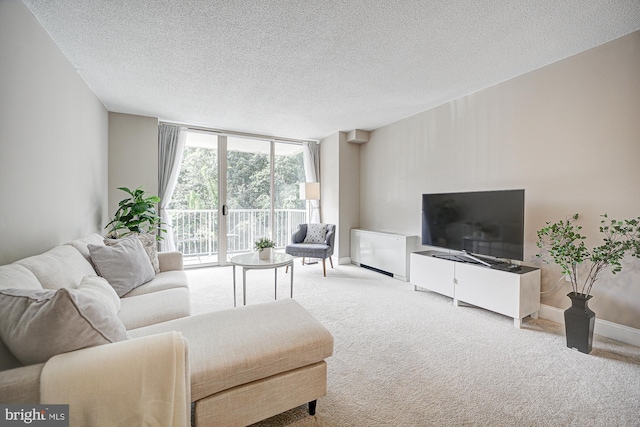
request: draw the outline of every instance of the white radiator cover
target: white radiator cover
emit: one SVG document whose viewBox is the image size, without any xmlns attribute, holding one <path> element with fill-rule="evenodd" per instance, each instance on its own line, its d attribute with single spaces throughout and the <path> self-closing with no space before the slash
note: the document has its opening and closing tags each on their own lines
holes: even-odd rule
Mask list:
<svg viewBox="0 0 640 427">
<path fill-rule="evenodd" d="M 350 255 L 352 263 L 359 266 L 366 266 L 374 268 L 393 275 L 394 278 L 405 281 L 409 281 L 409 265 L 410 253 L 416 250 L 418 241 L 418 236 L 410 236 L 393 233 L 359 229 L 351 229 Z"/>
</svg>

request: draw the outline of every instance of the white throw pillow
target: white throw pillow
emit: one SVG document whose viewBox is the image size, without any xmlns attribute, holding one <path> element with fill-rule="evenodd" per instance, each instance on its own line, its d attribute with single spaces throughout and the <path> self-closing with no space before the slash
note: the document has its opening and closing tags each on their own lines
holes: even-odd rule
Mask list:
<svg viewBox="0 0 640 427">
<path fill-rule="evenodd" d="M 324 244 L 325 242 L 327 231 L 327 224 L 312 224 L 307 224 L 307 231 L 306 236 L 303 243 L 307 243 Z"/>
<path fill-rule="evenodd" d="M 90 295 L 101 302 L 116 314 L 120 311 L 121 306 L 121 302 L 113 287 L 109 284 L 107 280 L 102 277 L 91 275 L 83 277 L 80 283 L 77 287 L 79 291 Z"/>
</svg>

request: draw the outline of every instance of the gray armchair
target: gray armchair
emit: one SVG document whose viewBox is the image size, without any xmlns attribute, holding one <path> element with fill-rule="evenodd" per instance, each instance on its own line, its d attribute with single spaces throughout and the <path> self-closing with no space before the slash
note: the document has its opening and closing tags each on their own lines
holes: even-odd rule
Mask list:
<svg viewBox="0 0 640 427">
<path fill-rule="evenodd" d="M 285 248 L 285 252 L 293 256 L 302 257 L 302 263 L 304 264 L 304 257 L 322 259 L 323 271 L 324 276 L 326 277 L 326 265 L 325 261 L 328 257 L 332 268 L 333 268 L 332 257 L 334 251 L 335 231 L 335 225 L 331 224 L 327 224 L 327 232 L 323 243 L 304 243 L 307 233 L 307 224 L 299 224 L 298 230 L 292 234 L 292 243 Z"/>
</svg>

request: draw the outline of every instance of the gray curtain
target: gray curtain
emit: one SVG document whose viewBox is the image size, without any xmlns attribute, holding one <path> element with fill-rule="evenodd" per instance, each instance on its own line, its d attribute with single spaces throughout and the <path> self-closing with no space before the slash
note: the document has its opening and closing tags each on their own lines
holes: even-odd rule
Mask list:
<svg viewBox="0 0 640 427">
<path fill-rule="evenodd" d="M 306 182 L 319 182 L 319 144 L 315 142 L 303 142 L 303 158 Z M 321 223 L 320 204 L 320 200 L 310 200 L 311 216 L 309 220 L 310 223 Z"/>
<path fill-rule="evenodd" d="M 160 205 L 160 216 L 165 228 L 167 231 L 164 240 L 160 241 L 160 251 L 176 251 L 173 233 L 171 216 L 166 210 L 171 200 L 176 185 L 185 144 L 187 132 L 187 128 L 163 124 L 162 123 L 159 127 L 158 145 L 159 173 L 158 180 L 159 196 L 161 200 Z"/>
</svg>

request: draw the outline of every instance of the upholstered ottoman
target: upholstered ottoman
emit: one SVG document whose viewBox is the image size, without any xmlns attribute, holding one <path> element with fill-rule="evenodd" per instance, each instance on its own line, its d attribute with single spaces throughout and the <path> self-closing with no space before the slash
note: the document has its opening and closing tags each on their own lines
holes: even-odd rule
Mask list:
<svg viewBox="0 0 640 427">
<path fill-rule="evenodd" d="M 316 400 L 326 394 L 326 358 L 333 354 L 333 336 L 295 300 L 287 299 L 263 304 L 246 306 L 178 319 L 129 331 L 131 338 L 169 331 L 179 331 L 189 342 L 188 350 L 190 363 L 191 395 L 194 404 L 195 426 L 245 426 L 307 403 L 311 414 L 315 412 Z"/>
</svg>

